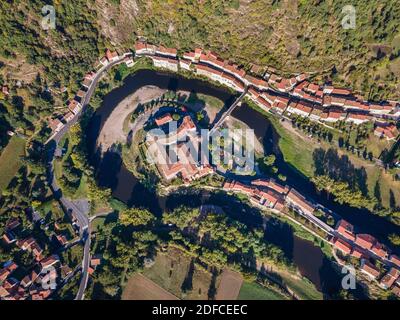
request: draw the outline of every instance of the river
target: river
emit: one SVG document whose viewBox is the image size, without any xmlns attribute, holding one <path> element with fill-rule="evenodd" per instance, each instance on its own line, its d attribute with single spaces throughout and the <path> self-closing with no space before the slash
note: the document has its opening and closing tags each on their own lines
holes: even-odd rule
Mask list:
<svg viewBox="0 0 400 320">
<path fill-rule="evenodd" d="M 228 196 L 221 193 L 211 193 L 207 192 L 185 195 L 171 195 L 166 198 L 158 196 L 144 186 L 125 168 L 119 155 L 113 152 L 107 152 L 102 159 L 96 147 L 96 140 L 107 118 L 115 107 L 126 97 L 142 87 L 148 85 L 154 85 L 160 88 L 175 91 L 190 91 L 217 97 L 228 105 L 235 101 L 235 96 L 223 89 L 215 87 L 204 81 L 184 78 L 178 75 L 147 70 L 141 70 L 125 79 L 123 85 L 113 90 L 105 96 L 101 106 L 96 111 L 89 122 L 87 131 L 89 147 L 92 152 L 91 162 L 96 169 L 98 183 L 103 186 L 112 188 L 113 196 L 130 206 L 137 206 L 146 207 L 159 217 L 165 210 L 169 211 L 178 206 L 184 204 L 195 207 L 206 203 L 210 203 L 219 205 L 236 218 L 250 225 L 260 226 L 262 222 L 260 215 L 256 210 L 243 204 L 234 197 Z M 278 148 L 279 136 L 267 118 L 244 104 L 233 112 L 232 116 L 242 121 L 255 131 L 257 139 L 263 142 L 266 151 L 275 153 L 280 171 L 287 176 L 287 183 L 299 190 L 309 197 L 315 198 L 325 206 L 338 213 L 355 225 L 361 230 L 370 233 L 385 242 L 388 233 L 395 232 L 399 233 L 400 229 L 382 218 L 373 215 L 367 211 L 355 209 L 337 204 L 325 197 L 318 194 L 311 182 L 294 168 L 286 163 Z M 325 293 L 336 292 L 340 283 L 339 276 L 321 250 L 311 242 L 296 237 L 288 225 L 274 219 L 267 223 L 266 232 L 266 239 L 282 248 L 288 258 L 292 260 L 302 274 L 312 281 L 319 290 Z"/>
</svg>

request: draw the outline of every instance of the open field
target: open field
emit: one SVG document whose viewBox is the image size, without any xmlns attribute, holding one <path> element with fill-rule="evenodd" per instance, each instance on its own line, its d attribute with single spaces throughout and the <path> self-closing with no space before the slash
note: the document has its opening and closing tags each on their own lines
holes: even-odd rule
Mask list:
<svg viewBox="0 0 400 320">
<path fill-rule="evenodd" d="M 276 291 L 263 286 L 257 283 L 253 282 L 244 281 L 240 289 L 238 300 L 287 300 L 287 298 L 283 295 Z"/>
<path fill-rule="evenodd" d="M 143 274 L 150 279 L 166 290 L 170 292 L 179 298 L 191 300 L 202 299 L 208 299 L 208 294 L 212 281 L 212 274 L 194 262 L 191 266 L 191 258 L 181 251 L 175 248 L 170 247 L 166 253 L 158 252 L 154 265 L 149 268 L 143 270 Z M 186 286 L 186 293 L 184 289 Z"/>
<path fill-rule="evenodd" d="M 4 149 L 0 156 L 0 192 L 6 188 L 13 178 L 18 171 L 21 165 L 21 162 L 19 158 L 25 154 L 25 142 L 21 137 L 13 136 L 10 140 L 8 144 Z"/>
<path fill-rule="evenodd" d="M 221 273 L 220 283 L 217 291 L 216 300 L 236 300 L 239 294 L 243 282 L 243 278 L 241 274 L 237 272 L 230 270 L 226 269 Z"/>
<path fill-rule="evenodd" d="M 308 280 L 304 278 L 295 278 L 288 273 L 284 272 L 279 272 L 279 274 L 287 285 L 300 299 L 305 300 L 323 300 L 323 294 L 317 290 L 313 284 Z"/>
<path fill-rule="evenodd" d="M 146 277 L 141 274 L 136 274 L 130 278 L 128 282 L 122 295 L 122 300 L 178 300 L 178 298 L 162 288 L 158 285 Z"/>
</svg>

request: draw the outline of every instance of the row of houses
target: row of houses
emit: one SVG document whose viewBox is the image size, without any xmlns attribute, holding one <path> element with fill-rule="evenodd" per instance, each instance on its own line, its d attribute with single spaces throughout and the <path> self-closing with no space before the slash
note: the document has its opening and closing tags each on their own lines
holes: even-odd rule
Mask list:
<svg viewBox="0 0 400 320">
<path fill-rule="evenodd" d="M 360 270 L 370 279 L 378 282 L 379 286 L 385 289 L 392 289 L 393 293 L 400 297 L 400 258 L 394 254 L 391 254 L 389 249 L 387 248 L 372 236 L 368 234 L 356 234 L 354 231 L 354 226 L 348 222 L 342 219 L 337 223 L 336 228 L 337 235 L 332 241 L 335 249 L 339 251 L 344 255 L 353 257 L 361 260 L 361 265 Z M 383 275 L 381 271 L 375 264 L 371 263 L 371 260 L 379 260 L 388 268 Z"/>
<path fill-rule="evenodd" d="M 312 215 L 315 210 L 315 206 L 296 190 L 286 185 L 282 186 L 273 179 L 268 180 L 262 179 L 258 179 L 251 182 L 251 185 L 244 184 L 238 181 L 228 180 L 223 184 L 223 189 L 228 192 L 237 192 L 249 196 L 250 201 L 258 205 L 264 206 L 268 208 L 277 210 L 278 211 L 282 211 L 285 206 L 300 211 L 304 214 Z"/>
<path fill-rule="evenodd" d="M 152 45 L 142 42 L 136 42 L 135 47 L 136 56 L 147 56 L 153 60 L 155 66 L 177 72 L 180 68 L 209 78 L 214 81 L 221 83 L 237 91 L 244 91 L 245 85 L 249 87 L 248 97 L 263 109 L 281 114 L 296 115 L 309 118 L 313 121 L 321 121 L 331 123 L 342 121 L 350 122 L 357 125 L 379 119 L 381 124 L 386 125 L 391 128 L 388 119 L 396 120 L 400 118 L 400 108 L 397 102 L 392 101 L 379 104 L 365 101 L 359 96 L 354 96 L 350 90 L 327 85 L 323 86 L 309 82 L 306 75 L 302 74 L 288 79 L 283 78 L 273 74 L 268 74 L 261 78 L 252 76 L 236 65 L 220 58 L 215 53 L 197 48 L 193 51 L 184 53 L 179 57 L 176 49 Z M 394 130 L 384 130 L 378 129 L 375 134 L 390 140 L 394 139 L 398 133 Z"/>
</svg>

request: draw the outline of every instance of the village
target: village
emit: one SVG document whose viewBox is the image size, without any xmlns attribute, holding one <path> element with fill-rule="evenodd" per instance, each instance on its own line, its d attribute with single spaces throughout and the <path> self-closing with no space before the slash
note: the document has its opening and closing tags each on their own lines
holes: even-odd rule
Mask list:
<svg viewBox="0 0 400 320">
<path fill-rule="evenodd" d="M 249 73 L 235 65 L 219 58 L 215 53 L 198 48 L 191 52 L 187 52 L 179 56 L 176 49 L 153 45 L 142 42 L 136 42 L 134 55 L 128 52 L 120 56 L 114 51 L 107 50 L 105 56 L 100 59 L 97 69 L 123 58 L 123 62 L 130 68 L 135 64 L 133 58 L 148 57 L 153 61 L 155 67 L 166 69 L 175 72 L 182 70 L 192 72 L 199 76 L 203 76 L 241 93 L 248 87 L 246 96 L 256 103 L 263 110 L 280 115 L 298 115 L 320 123 L 331 124 L 339 121 L 343 121 L 357 125 L 368 122 L 374 122 L 375 126 L 374 135 L 389 140 L 394 140 L 398 137 L 399 133 L 395 123 L 400 119 L 400 106 L 398 101 L 390 101 L 379 103 L 366 101 L 359 95 L 354 95 L 350 89 L 336 88 L 328 84 L 323 86 L 310 82 L 306 74 L 300 74 L 291 78 L 284 78 L 268 71 L 262 72 L 255 65 Z M 82 81 L 82 87 L 73 99 L 68 102 L 68 112 L 62 116 L 50 120 L 49 125 L 54 135 L 62 129 L 64 125 L 72 120 L 76 114 L 80 112 L 86 91 L 97 73 L 89 72 Z M 8 87 L 3 87 L 3 91 L 8 91 Z"/>
<path fill-rule="evenodd" d="M 17 248 L 29 258 L 25 260 L 25 265 L 19 266 L 12 260 L 5 262 L 0 270 L 0 300 L 43 300 L 51 298 L 57 290 L 60 290 L 80 269 L 80 264 L 75 269 L 67 264 L 69 263 L 60 257 L 61 253 L 79 244 L 79 239 L 67 234 L 61 230 L 59 223 L 54 222 L 54 232 L 52 232 L 48 239 L 43 239 L 41 233 L 37 232 L 33 235 L 25 236 L 28 231 L 24 229 L 20 218 L 12 217 L 7 221 L 5 232 L 0 238 L 4 245 L 10 248 Z M 49 228 L 39 214 L 33 210 L 32 212 L 25 212 L 32 224 L 36 225 L 45 230 Z M 95 269 L 101 262 L 101 257 L 93 256 L 90 262 L 89 273 L 93 273 Z M 77 230 L 76 223 L 72 222 L 72 226 Z M 53 253 L 49 248 L 53 248 Z"/>
<path fill-rule="evenodd" d="M 400 106 L 398 102 L 392 101 L 380 103 L 369 102 L 347 89 L 335 88 L 329 85 L 322 86 L 309 82 L 307 75 L 303 74 L 287 79 L 268 72 L 261 73 L 255 69 L 248 74 L 236 65 L 220 59 L 216 54 L 199 49 L 179 55 L 176 49 L 155 46 L 142 42 L 137 42 L 135 46 L 135 54 L 128 52 L 120 56 L 117 52 L 108 50 L 97 66 L 97 70 L 112 63 L 125 63 L 128 68 L 135 64 L 133 58 L 148 57 L 153 61 L 155 67 L 166 69 L 175 72 L 182 70 L 193 72 L 197 75 L 206 77 L 239 92 L 243 92 L 262 109 L 275 114 L 298 115 L 317 122 L 328 123 L 343 121 L 359 124 L 371 121 L 375 123 L 375 135 L 390 140 L 395 140 L 399 134 L 395 124 L 400 118 Z M 313 215 L 318 206 L 306 199 L 295 189 L 281 185 L 272 180 L 255 180 L 249 185 L 233 180 L 227 180 L 222 188 L 227 192 L 245 194 L 253 204 L 278 212 L 288 208 L 299 213 L 329 235 L 329 241 L 344 259 L 354 257 L 360 261 L 360 271 L 382 288 L 392 291 L 400 297 L 400 259 L 369 234 L 356 234 L 352 225 L 343 220 L 338 221 L 335 230 Z M 43 257 L 43 251 L 33 237 L 17 239 L 12 231 L 19 226 L 18 220 L 10 220 L 2 239 L 8 245 L 15 245 L 22 250 L 33 253 L 36 262 L 31 271 L 19 283 L 12 275 L 18 267 L 13 261 L 7 262 L 0 271 L 0 298 L 14 300 L 25 299 L 30 296 L 35 300 L 47 299 L 53 293 L 54 287 L 45 288 L 38 284 L 49 283 L 61 283 L 75 271 L 61 264 L 59 256 L 55 252 Z M 82 87 L 67 105 L 68 111 L 61 117 L 56 117 L 49 120 L 49 126 L 52 131 L 48 141 L 78 117 L 85 103 L 85 96 L 98 72 L 88 72 L 82 82 Z M 182 174 L 186 183 L 215 172 L 211 166 L 195 166 L 167 164 L 158 168 L 166 181 Z M 195 126 L 188 115 L 184 120 L 181 130 L 185 134 Z M 89 271 L 93 272 L 101 259 L 93 257 Z M 161 126 L 172 120 L 168 115 L 159 119 L 157 124 Z M 183 157 L 188 157 L 187 151 L 182 149 L 179 154 Z M 66 240 L 59 236 L 58 242 L 66 246 Z M 3 86 L 2 90 L 3 94 L 8 94 L 8 86 Z M 384 265 L 383 269 L 376 266 L 376 260 Z"/>
</svg>

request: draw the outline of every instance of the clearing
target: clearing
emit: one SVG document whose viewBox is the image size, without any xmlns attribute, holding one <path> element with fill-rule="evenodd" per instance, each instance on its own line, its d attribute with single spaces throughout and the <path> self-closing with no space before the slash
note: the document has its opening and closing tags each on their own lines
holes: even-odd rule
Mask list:
<svg viewBox="0 0 400 320">
<path fill-rule="evenodd" d="M 4 190 L 15 176 L 22 164 L 20 157 L 25 155 L 25 140 L 17 136 L 13 136 L 10 140 L 8 144 L 4 149 L 0 156 L 0 192 Z"/>
<path fill-rule="evenodd" d="M 178 298 L 162 288 L 158 285 L 146 277 L 141 274 L 136 274 L 130 278 L 126 286 L 122 295 L 122 300 L 178 300 Z"/>
<path fill-rule="evenodd" d="M 169 292 L 182 299 L 192 300 L 201 299 L 208 300 L 209 290 L 215 286 L 215 280 L 210 272 L 198 264 L 192 262 L 192 257 L 180 250 L 174 247 L 169 247 L 166 252 L 158 252 L 154 264 L 149 268 L 143 270 L 143 274 L 150 279 Z"/>
<path fill-rule="evenodd" d="M 286 297 L 277 291 L 274 290 L 261 285 L 255 282 L 244 281 L 241 288 L 239 293 L 238 300 L 287 300 L 287 297 Z"/>
</svg>

